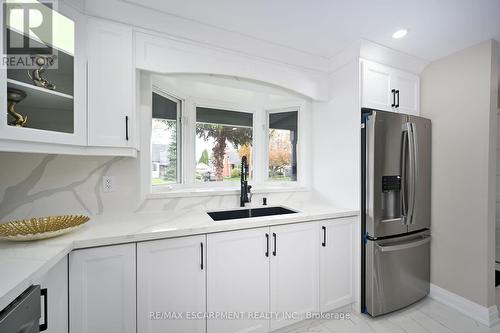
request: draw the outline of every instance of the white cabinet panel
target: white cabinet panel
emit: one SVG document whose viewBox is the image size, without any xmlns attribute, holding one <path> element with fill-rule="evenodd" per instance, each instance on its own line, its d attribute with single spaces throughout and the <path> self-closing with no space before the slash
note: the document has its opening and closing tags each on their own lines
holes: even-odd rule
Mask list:
<svg viewBox="0 0 500 333">
<path fill-rule="evenodd" d="M 393 85 L 397 90 L 397 106 L 396 110 L 401 113 L 415 115 L 419 116 L 419 86 L 420 84 L 418 76 L 400 71 L 393 71 Z"/>
<path fill-rule="evenodd" d="M 70 333 L 78 333 L 112 332 L 131 333 L 136 332 L 136 280 L 135 243 L 122 245 L 110 246 L 79 250 L 70 253 L 69 262 L 70 318 Z"/>
<path fill-rule="evenodd" d="M 47 289 L 47 329 L 43 332 L 52 333 L 68 333 L 68 262 L 67 255 L 38 280 L 34 284 L 39 284 L 41 289 Z M 40 324 L 44 323 L 44 311 L 45 311 L 42 297 L 42 317 L 40 320 Z"/>
<path fill-rule="evenodd" d="M 419 115 L 419 102 L 420 98 L 419 89 L 420 82 L 418 76 L 413 74 L 369 61 L 363 60 L 361 63 L 362 72 L 361 93 L 361 99 L 362 107 L 415 115 Z"/>
<path fill-rule="evenodd" d="M 88 19 L 88 124 L 89 128 L 88 135 L 88 142 L 90 146 L 124 147 L 134 147 L 133 129 L 135 120 L 133 115 L 135 97 L 134 84 L 134 67 L 132 55 L 132 27 L 93 18 Z"/>
<path fill-rule="evenodd" d="M 363 61 L 362 64 L 362 107 L 371 108 L 388 111 L 392 111 L 393 97 L 392 93 L 391 70 L 390 68 L 375 63 Z"/>
<path fill-rule="evenodd" d="M 207 312 L 243 312 L 246 316 L 248 312 L 268 313 L 269 309 L 269 241 L 269 228 L 261 228 L 207 235 L 207 257 L 208 261 L 207 282 Z M 208 333 L 269 332 L 269 321 L 265 319 L 253 319 L 246 318 L 239 320 L 208 320 Z"/>
<path fill-rule="evenodd" d="M 138 332 L 142 333 L 185 332 L 206 332 L 206 321 L 202 319 L 191 319 L 187 317 L 188 313 L 204 313 L 206 309 L 206 283 L 205 236 L 196 236 L 137 243 L 137 300 Z M 183 317 L 179 319 L 168 320 L 164 318 L 153 320 L 149 317 L 152 312 L 180 312 Z"/>
<path fill-rule="evenodd" d="M 271 312 L 284 313 L 296 313 L 301 314 L 318 311 L 319 303 L 319 235 L 316 223 L 300 223 L 287 225 L 271 227 L 271 240 L 272 246 L 270 275 L 271 287 L 271 295 L 270 306 Z M 293 323 L 293 319 L 285 318 L 271 320 L 271 331 Z"/>
<path fill-rule="evenodd" d="M 319 226 L 321 240 L 320 255 L 320 312 L 327 312 L 348 304 L 352 303 L 353 299 L 353 278 L 354 250 L 353 246 L 354 236 L 354 218 L 339 219 L 320 221 Z"/>
</svg>

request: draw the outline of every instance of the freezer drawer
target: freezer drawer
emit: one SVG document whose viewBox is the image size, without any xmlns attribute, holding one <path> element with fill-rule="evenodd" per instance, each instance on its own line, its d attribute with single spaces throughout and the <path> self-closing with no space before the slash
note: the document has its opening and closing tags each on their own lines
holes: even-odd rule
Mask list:
<svg viewBox="0 0 500 333">
<path fill-rule="evenodd" d="M 409 305 L 423 298 L 429 293 L 430 269 L 430 236 L 428 232 L 384 240 L 368 241 L 366 245 L 366 270 L 365 274 L 366 302 L 366 310 L 371 316 L 376 316 L 394 311 Z"/>
</svg>

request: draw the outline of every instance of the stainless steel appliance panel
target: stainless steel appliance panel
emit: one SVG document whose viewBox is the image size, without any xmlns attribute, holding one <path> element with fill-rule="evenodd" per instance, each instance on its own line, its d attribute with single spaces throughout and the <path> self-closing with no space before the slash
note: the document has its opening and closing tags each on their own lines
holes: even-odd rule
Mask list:
<svg viewBox="0 0 500 333">
<path fill-rule="evenodd" d="M 365 278 L 366 292 L 366 311 L 373 316 L 384 314 L 400 309 L 421 299 L 429 293 L 430 279 L 430 234 L 427 232 L 377 241 L 369 241 L 366 246 L 368 268 Z"/>
<path fill-rule="evenodd" d="M 381 237 L 402 234 L 408 232 L 408 227 L 401 218 L 401 195 L 399 190 L 391 191 L 384 191 L 382 186 L 384 177 L 398 177 L 401 173 L 401 162 L 403 130 L 408 118 L 408 116 L 389 112 L 374 111 L 369 117 L 366 126 L 366 177 L 367 181 L 366 188 L 366 232 L 373 237 Z"/>
<path fill-rule="evenodd" d="M 413 116 L 409 116 L 408 122 L 412 125 L 414 140 L 415 168 L 414 199 L 413 215 L 408 225 L 410 231 L 415 231 L 430 228 L 431 200 L 431 121 L 427 119 Z"/>
<path fill-rule="evenodd" d="M 36 333 L 40 332 L 40 328 L 39 321 L 41 312 L 40 295 L 41 295 L 39 286 L 31 286 L 3 310 L 0 313 L 0 332 L 19 333 Z"/>
</svg>

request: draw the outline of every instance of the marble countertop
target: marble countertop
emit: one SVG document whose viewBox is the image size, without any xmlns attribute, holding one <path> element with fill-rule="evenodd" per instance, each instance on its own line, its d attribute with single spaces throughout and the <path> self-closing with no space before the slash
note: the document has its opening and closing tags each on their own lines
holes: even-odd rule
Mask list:
<svg viewBox="0 0 500 333">
<path fill-rule="evenodd" d="M 302 202 L 283 206 L 299 212 L 295 214 L 229 220 L 214 222 L 207 214 L 203 207 L 191 207 L 184 209 L 178 206 L 175 210 L 150 213 L 120 214 L 94 216 L 83 227 L 72 233 L 51 239 L 28 242 L 20 242 L 0 241 L 0 311 L 28 287 L 35 282 L 72 250 L 91 247 L 193 235 L 293 223 L 359 215 L 357 211 L 335 208 L 328 205 Z"/>
</svg>

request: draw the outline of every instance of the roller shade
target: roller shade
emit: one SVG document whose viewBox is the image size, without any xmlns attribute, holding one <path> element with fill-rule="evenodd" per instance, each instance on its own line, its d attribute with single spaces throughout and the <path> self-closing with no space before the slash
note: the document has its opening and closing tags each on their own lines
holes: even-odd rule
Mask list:
<svg viewBox="0 0 500 333">
<path fill-rule="evenodd" d="M 164 119 L 177 120 L 177 103 L 156 93 L 153 93 L 152 106 L 152 117 L 159 119 Z"/>
<path fill-rule="evenodd" d="M 298 131 L 297 130 L 298 118 L 298 111 L 289 111 L 291 112 L 269 113 L 269 128 L 272 129 L 290 130 L 294 132 Z"/>
<path fill-rule="evenodd" d="M 196 107 L 196 121 L 198 122 L 214 124 L 219 124 L 232 126 L 236 126 L 253 127 L 253 115 L 252 113 L 232 111 L 226 110 L 207 108 L 201 107 Z"/>
</svg>

